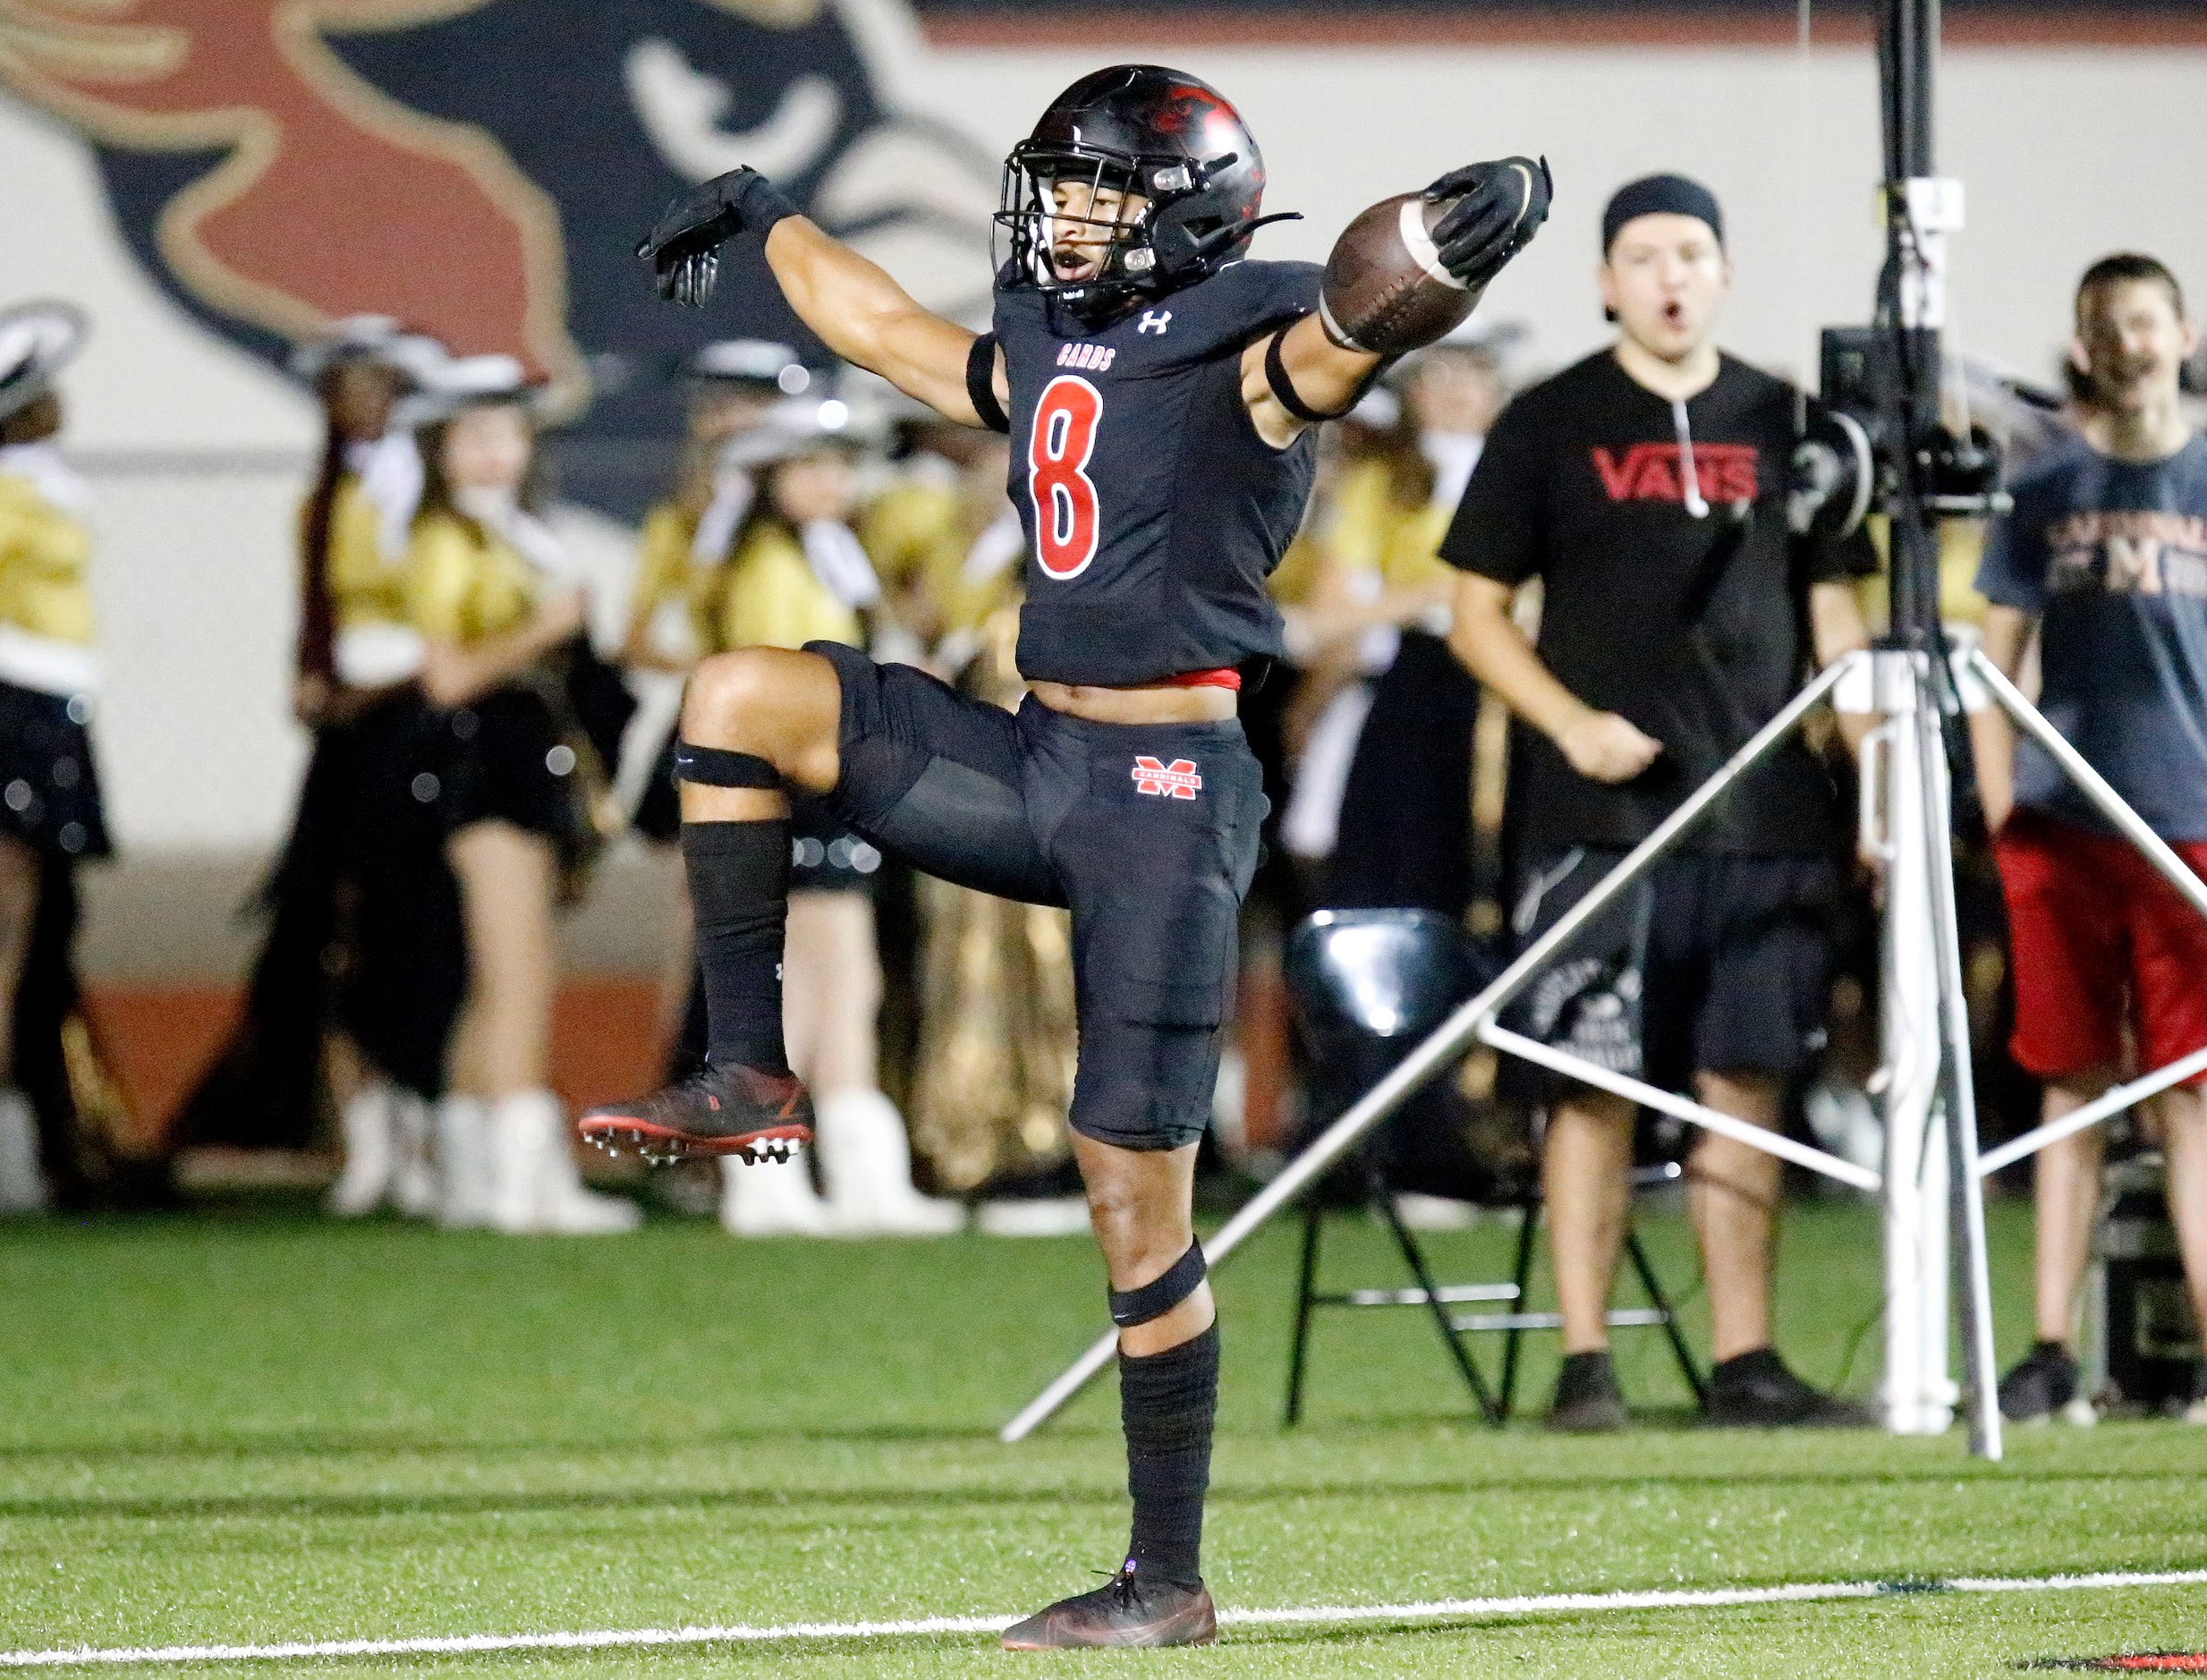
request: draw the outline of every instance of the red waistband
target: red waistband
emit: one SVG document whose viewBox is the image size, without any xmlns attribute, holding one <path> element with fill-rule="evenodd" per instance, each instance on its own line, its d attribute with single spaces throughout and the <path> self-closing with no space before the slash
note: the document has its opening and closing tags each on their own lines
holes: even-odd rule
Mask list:
<svg viewBox="0 0 2207 1680">
<path fill-rule="evenodd" d="M 1238 692 L 1242 685 L 1239 671 L 1232 667 L 1218 667 L 1184 673 L 1165 679 L 1165 685 L 1189 688 L 1212 687 Z"/>
</svg>

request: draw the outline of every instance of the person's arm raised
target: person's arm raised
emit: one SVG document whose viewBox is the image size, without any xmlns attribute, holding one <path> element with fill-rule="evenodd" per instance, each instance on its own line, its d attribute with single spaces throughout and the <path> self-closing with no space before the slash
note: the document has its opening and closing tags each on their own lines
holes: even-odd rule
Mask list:
<svg viewBox="0 0 2207 1680">
<path fill-rule="evenodd" d="M 797 317 L 839 357 L 870 370 L 955 422 L 979 428 L 988 424 L 968 386 L 968 368 L 977 335 L 922 308 L 885 270 L 808 221 L 767 178 L 746 166 L 707 182 L 670 208 L 638 249 L 638 256 L 653 265 L 663 297 L 702 308 L 717 286 L 721 244 L 740 233 L 759 236 L 774 277 Z M 1009 400 L 1000 353 L 989 370 L 989 386 L 999 411 Z"/>
</svg>

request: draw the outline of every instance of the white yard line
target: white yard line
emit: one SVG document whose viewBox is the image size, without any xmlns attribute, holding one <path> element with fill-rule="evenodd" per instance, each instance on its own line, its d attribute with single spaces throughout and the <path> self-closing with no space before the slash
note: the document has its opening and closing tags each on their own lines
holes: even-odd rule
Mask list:
<svg viewBox="0 0 2207 1680">
<path fill-rule="evenodd" d="M 262 1644 L 65 1649 L 0 1652 L 0 1668 L 61 1667 L 610 1649 L 915 1637 L 994 1633 L 1019 1618 L 1003 1616 L 929 1617 L 906 1620 L 698 1626 L 675 1628 L 321 1641 Z M 1218 1617 L 1223 1625 L 1394 1624 L 1558 1613 L 1713 1608 L 1881 1598 L 1926 1592 L 1986 1594 L 2207 1585 L 2207 1570 L 2160 1572 L 2114 1572 L 2031 1577 L 1962 1577 L 1921 1582 L 1825 1582 L 1726 1589 L 1568 1593 L 1430 1600 L 1394 1604 L 1223 1610 Z"/>
</svg>

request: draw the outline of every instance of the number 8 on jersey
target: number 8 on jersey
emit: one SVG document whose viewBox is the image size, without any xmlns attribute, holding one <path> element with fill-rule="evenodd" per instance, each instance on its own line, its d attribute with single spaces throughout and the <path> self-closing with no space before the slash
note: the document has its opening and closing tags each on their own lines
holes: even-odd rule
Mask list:
<svg viewBox="0 0 2207 1680">
<path fill-rule="evenodd" d="M 1028 485 L 1036 516 L 1034 527 L 1037 558 L 1043 571 L 1053 579 L 1068 580 L 1084 571 L 1097 553 L 1100 523 L 1097 488 L 1085 471 L 1092 454 L 1102 408 L 1102 395 L 1083 378 L 1059 375 L 1046 387 L 1036 407 L 1029 445 Z"/>
</svg>

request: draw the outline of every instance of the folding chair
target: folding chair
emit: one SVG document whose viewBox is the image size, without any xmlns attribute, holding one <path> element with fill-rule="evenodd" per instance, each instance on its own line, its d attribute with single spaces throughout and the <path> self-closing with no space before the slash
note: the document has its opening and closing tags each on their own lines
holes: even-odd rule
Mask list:
<svg viewBox="0 0 2207 1680">
<path fill-rule="evenodd" d="M 1315 1067 L 1320 1093 L 1340 1107 L 1355 1099 L 1498 971 L 1493 958 L 1453 921 L 1424 909 L 1319 911 L 1293 931 L 1285 953 L 1285 980 Z M 1338 1172 L 1354 1179 L 1360 1200 L 1388 1231 L 1413 1281 L 1410 1287 L 1322 1290 L 1318 1280 L 1327 1198 L 1321 1186 L 1306 1197 L 1295 1318 L 1284 1421 L 1292 1427 L 1300 1418 L 1308 1372 L 1311 1323 L 1317 1309 L 1425 1308 L 1481 1415 L 1498 1426 L 1510 1416 L 1525 1332 L 1560 1328 L 1560 1314 L 1524 1311 L 1541 1205 L 1537 1184 L 1515 1186 L 1483 1205 L 1515 1208 L 1521 1218 L 1511 1278 L 1447 1285 L 1437 1282 L 1415 1235 L 1399 1216 L 1388 1168 L 1387 1141 L 1402 1125 L 1435 1121 L 1431 1104 L 1449 1100 L 1443 1088 L 1429 1093 L 1354 1150 Z M 1705 1401 L 1705 1386 L 1676 1325 L 1675 1312 L 1635 1234 L 1628 1229 L 1624 1249 L 1651 1304 L 1609 1311 L 1614 1328 L 1661 1328 L 1698 1404 Z M 1501 1374 L 1491 1386 L 1477 1363 L 1470 1337 L 1498 1333 L 1504 1336 Z M 1634 1173 L 1634 1188 L 1677 1179 L 1679 1168 L 1668 1164 Z"/>
</svg>

